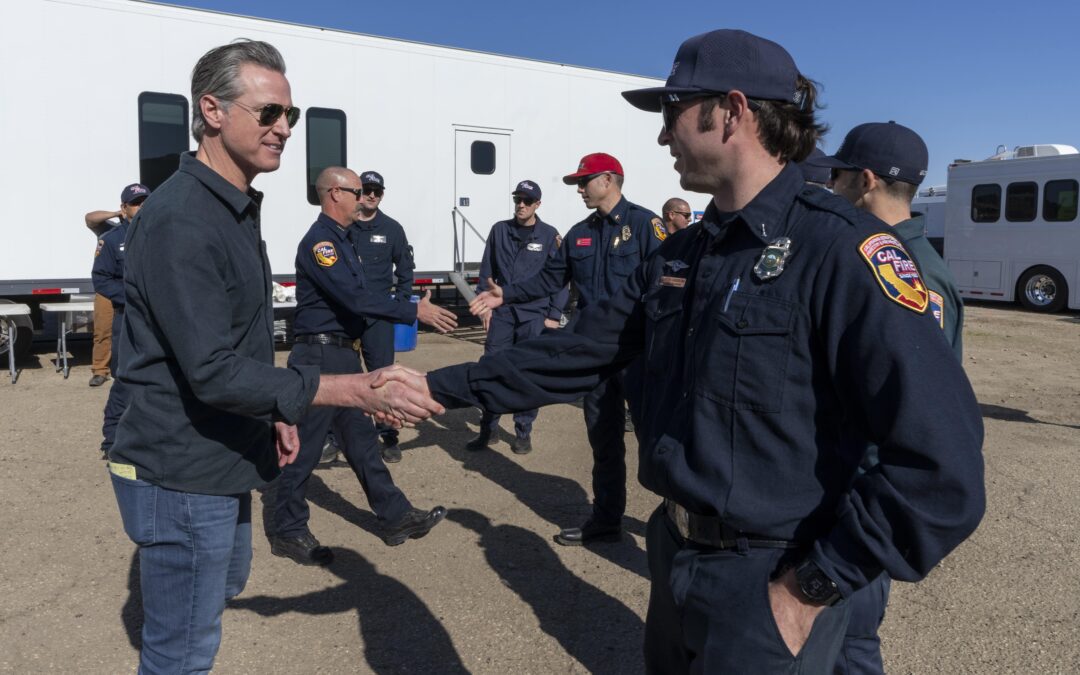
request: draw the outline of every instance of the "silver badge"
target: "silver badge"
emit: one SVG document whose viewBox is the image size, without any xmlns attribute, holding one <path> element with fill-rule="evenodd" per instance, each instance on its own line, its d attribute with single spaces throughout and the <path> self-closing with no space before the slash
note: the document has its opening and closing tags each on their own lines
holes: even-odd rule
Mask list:
<svg viewBox="0 0 1080 675">
<path fill-rule="evenodd" d="M 764 249 L 754 268 L 754 273 L 759 279 L 766 280 L 779 276 L 784 270 L 787 258 L 790 253 L 791 239 L 784 237 L 780 237 Z"/>
<path fill-rule="evenodd" d="M 621 232 L 621 237 L 624 242 L 630 240 L 632 231 L 628 225 L 624 225 Z"/>
</svg>

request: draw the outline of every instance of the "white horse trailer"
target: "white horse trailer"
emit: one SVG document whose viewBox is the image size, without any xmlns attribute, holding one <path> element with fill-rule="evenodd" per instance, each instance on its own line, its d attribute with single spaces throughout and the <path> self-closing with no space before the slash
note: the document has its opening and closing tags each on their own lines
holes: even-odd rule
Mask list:
<svg viewBox="0 0 1080 675">
<path fill-rule="evenodd" d="M 1045 156 L 1015 152 L 1006 157 L 953 165 L 949 168 L 945 220 L 945 259 L 957 282 L 961 296 L 977 300 L 1018 301 L 1027 308 L 1039 311 L 1056 311 L 1066 307 L 1080 310 L 1080 222 L 1077 218 L 1080 189 L 1080 155 L 1069 146 L 1034 146 L 1056 148 L 1060 153 Z"/>
<path fill-rule="evenodd" d="M 511 188 L 520 179 L 531 178 L 544 189 L 540 217 L 564 231 L 588 214 L 575 190 L 560 182 L 587 152 L 605 151 L 620 158 L 626 172 L 626 193 L 631 200 L 657 210 L 668 197 L 681 194 L 668 152 L 655 143 L 661 120 L 624 103 L 620 91 L 659 85 L 657 79 L 132 0 L 8 0 L 0 5 L 0 126 L 2 210 L 7 213 L 0 242 L 0 299 L 35 302 L 93 290 L 89 279 L 95 241 L 82 222 L 86 211 L 118 208 L 120 188 L 136 180 L 155 188 L 176 168 L 179 153 L 194 148 L 190 135 L 190 72 L 197 59 L 209 49 L 241 37 L 269 41 L 285 57 L 295 105 L 304 109 L 278 171 L 257 177 L 256 187 L 265 192 L 262 224 L 275 281 L 292 280 L 296 245 L 318 213 L 312 182 L 323 167 L 337 164 L 380 171 L 388 182 L 384 210 L 402 222 L 415 251 L 418 284 L 443 284 L 451 272 L 476 269 L 490 225 L 512 215 Z"/>
</svg>

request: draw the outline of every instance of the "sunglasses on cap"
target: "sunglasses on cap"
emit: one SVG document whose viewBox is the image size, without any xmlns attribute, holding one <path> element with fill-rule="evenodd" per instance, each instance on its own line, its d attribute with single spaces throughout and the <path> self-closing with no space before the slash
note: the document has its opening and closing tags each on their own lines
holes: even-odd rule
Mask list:
<svg viewBox="0 0 1080 675">
<path fill-rule="evenodd" d="M 284 115 L 286 119 L 288 127 L 293 128 L 300 119 L 301 109 L 297 107 L 287 107 L 281 104 L 273 103 L 267 104 L 258 108 L 251 107 L 237 101 L 231 101 L 235 104 L 249 112 L 256 115 L 260 126 L 272 126 Z"/>
<path fill-rule="evenodd" d="M 673 129 L 675 124 L 679 117 L 689 106 L 681 106 L 677 104 L 690 103 L 708 98 L 712 98 L 723 99 L 727 97 L 727 93 L 715 92 L 709 92 L 682 97 L 679 101 L 661 101 L 661 107 L 662 121 L 664 130 L 669 132 Z M 756 112 L 760 110 L 761 106 L 757 101 L 747 99 L 748 106 L 750 110 Z"/>
<path fill-rule="evenodd" d="M 538 200 L 528 197 L 517 195 L 513 195 L 513 201 L 515 205 L 522 204 L 526 206 L 531 206 L 537 202 Z"/>
<path fill-rule="evenodd" d="M 367 196 L 372 195 L 378 198 L 383 197 L 384 193 L 384 188 L 375 186 L 364 186 L 363 189 L 363 195 Z"/>
</svg>

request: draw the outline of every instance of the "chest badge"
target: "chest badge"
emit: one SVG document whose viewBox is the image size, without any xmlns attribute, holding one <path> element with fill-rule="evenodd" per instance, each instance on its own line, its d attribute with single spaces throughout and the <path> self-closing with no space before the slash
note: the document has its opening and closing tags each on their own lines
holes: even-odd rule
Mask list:
<svg viewBox="0 0 1080 675">
<path fill-rule="evenodd" d="M 625 242 L 630 240 L 632 232 L 629 225 L 623 225 L 621 232 L 621 239 Z"/>
<path fill-rule="evenodd" d="M 385 235 L 376 235 L 372 234 L 370 238 L 370 242 L 376 244 L 387 244 L 387 239 Z"/>
<path fill-rule="evenodd" d="M 780 237 L 764 249 L 754 268 L 754 273 L 759 279 L 766 280 L 778 277 L 785 269 L 786 260 L 790 253 L 791 240 L 786 237 Z"/>
<path fill-rule="evenodd" d="M 534 242 L 527 244 L 527 250 L 531 252 L 543 252 L 543 245 L 540 243 Z"/>
</svg>

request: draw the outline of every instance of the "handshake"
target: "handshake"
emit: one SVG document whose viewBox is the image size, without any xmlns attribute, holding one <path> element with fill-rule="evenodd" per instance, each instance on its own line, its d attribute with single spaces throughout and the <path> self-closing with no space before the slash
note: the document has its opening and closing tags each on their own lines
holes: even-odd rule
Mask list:
<svg viewBox="0 0 1080 675">
<path fill-rule="evenodd" d="M 367 373 L 322 376 L 312 405 L 358 408 L 373 416 L 376 420 L 397 427 L 413 424 L 444 412 L 444 408 L 431 397 L 425 374 L 399 365 L 393 365 Z"/>
</svg>

